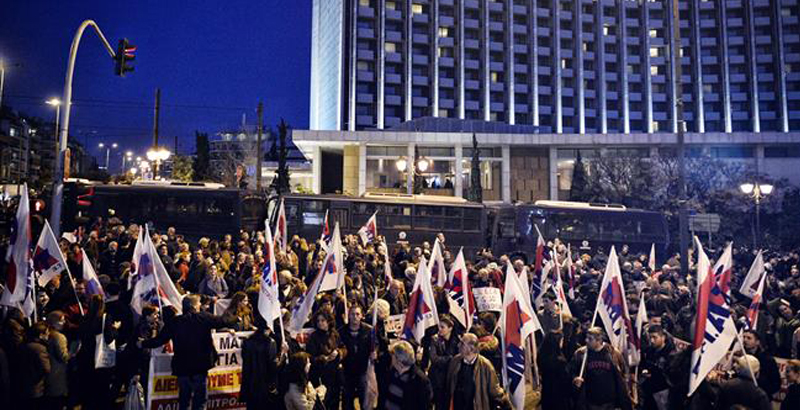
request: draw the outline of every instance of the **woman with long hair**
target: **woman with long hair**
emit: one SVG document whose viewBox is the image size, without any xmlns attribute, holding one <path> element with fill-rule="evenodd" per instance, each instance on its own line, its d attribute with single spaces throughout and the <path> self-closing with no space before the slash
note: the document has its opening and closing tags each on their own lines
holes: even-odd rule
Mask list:
<svg viewBox="0 0 800 410">
<path fill-rule="evenodd" d="M 329 409 L 339 409 L 340 395 L 342 382 L 341 363 L 346 351 L 341 345 L 339 335 L 335 328 L 335 321 L 332 313 L 327 308 L 317 312 L 313 320 L 316 330 L 310 335 L 306 345 L 306 350 L 311 356 L 311 367 L 310 372 L 311 382 L 317 386 L 323 385 L 328 388 L 324 400 L 325 407 Z"/>
<path fill-rule="evenodd" d="M 570 404 L 568 399 L 572 393 L 571 380 L 570 376 L 567 370 L 568 363 L 563 351 L 563 342 L 564 338 L 561 331 L 554 331 L 549 333 L 544 337 L 538 358 L 538 363 L 541 374 L 542 391 L 541 394 L 541 404 L 543 409 L 570 409 Z"/>
<path fill-rule="evenodd" d="M 226 309 L 225 314 L 229 314 L 237 318 L 237 322 L 233 329 L 237 331 L 247 331 L 253 329 L 253 311 L 248 296 L 245 292 L 239 291 L 232 296 L 229 307 Z"/>
<path fill-rule="evenodd" d="M 317 395 L 324 396 L 325 392 L 324 386 L 319 386 L 316 391 L 309 380 L 309 374 L 311 366 L 311 357 L 308 353 L 302 352 L 297 352 L 290 357 L 286 372 L 288 385 L 288 389 L 284 396 L 284 403 L 287 410 L 313 410 Z"/>
</svg>

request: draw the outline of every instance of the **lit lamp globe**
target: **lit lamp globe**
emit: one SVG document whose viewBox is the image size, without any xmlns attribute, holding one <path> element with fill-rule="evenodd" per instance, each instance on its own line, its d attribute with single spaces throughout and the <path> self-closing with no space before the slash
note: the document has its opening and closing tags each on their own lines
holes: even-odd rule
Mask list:
<svg viewBox="0 0 800 410">
<path fill-rule="evenodd" d="M 405 158 L 401 158 L 396 161 L 396 166 L 399 172 L 405 172 L 406 169 L 408 164 L 406 159 Z"/>
<path fill-rule="evenodd" d="M 745 183 L 740 185 L 740 188 L 743 193 L 748 195 L 752 193 L 755 187 L 755 185 L 750 183 Z"/>
</svg>

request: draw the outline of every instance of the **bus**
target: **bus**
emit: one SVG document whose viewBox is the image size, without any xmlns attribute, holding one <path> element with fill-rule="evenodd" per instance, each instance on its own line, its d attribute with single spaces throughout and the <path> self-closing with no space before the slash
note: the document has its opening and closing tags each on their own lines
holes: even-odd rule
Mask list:
<svg viewBox="0 0 800 410">
<path fill-rule="evenodd" d="M 529 257 L 533 256 L 538 238 L 537 227 L 546 240 L 557 238 L 579 252 L 595 251 L 599 246 L 607 252 L 613 244 L 619 249 L 623 245 L 628 245 L 632 252 L 648 253 L 653 243 L 662 254 L 668 250 L 670 240 L 668 226 L 665 216 L 659 212 L 631 209 L 621 205 L 557 201 L 537 201 L 533 204 L 516 204 L 488 209 L 488 218 L 491 226 L 492 248 L 495 254 L 520 252 Z"/>
<path fill-rule="evenodd" d="M 117 217 L 124 223 L 150 223 L 152 227 L 162 232 L 171 226 L 188 239 L 195 240 L 205 236 L 229 234 L 237 236 L 241 230 L 251 231 L 263 228 L 266 215 L 266 198 L 262 195 L 237 189 L 229 189 L 220 184 L 153 181 L 123 185 L 109 185 L 82 180 L 65 182 L 62 222 L 65 231 L 73 230 L 100 217 L 104 218 Z"/>
<path fill-rule="evenodd" d="M 338 221 L 341 235 L 355 234 L 377 210 L 378 234 L 384 236 L 389 245 L 397 241 L 401 232 L 406 233 L 406 240 L 415 247 L 427 241 L 432 243 L 436 234 L 440 232 L 444 234 L 449 248 L 457 249 L 463 246 L 470 256 L 488 244 L 486 237 L 486 219 L 483 205 L 468 202 L 459 198 L 426 195 L 382 194 L 370 193 L 358 198 L 335 195 L 309 195 L 291 194 L 283 196 L 289 236 L 298 235 L 309 240 L 315 240 L 321 236 L 326 211 L 329 211 L 329 222 L 331 230 Z M 277 197 L 270 201 L 269 209 L 274 221 L 275 209 L 277 205 Z"/>
</svg>

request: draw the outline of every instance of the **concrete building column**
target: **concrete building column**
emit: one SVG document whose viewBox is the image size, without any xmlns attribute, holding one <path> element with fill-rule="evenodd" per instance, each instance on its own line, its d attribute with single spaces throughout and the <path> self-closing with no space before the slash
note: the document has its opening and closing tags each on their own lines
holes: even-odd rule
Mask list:
<svg viewBox="0 0 800 410">
<path fill-rule="evenodd" d="M 414 174 L 415 170 L 415 143 L 409 143 L 407 150 L 407 194 L 413 194 Z"/>
<path fill-rule="evenodd" d="M 511 203 L 511 176 L 510 165 L 511 161 L 510 154 L 510 145 L 503 145 L 501 149 L 502 151 L 501 178 L 501 185 L 502 189 L 501 193 L 502 201 L 505 203 Z"/>
<path fill-rule="evenodd" d="M 552 146 L 548 148 L 548 162 L 549 196 L 550 200 L 558 200 L 558 177 L 557 154 L 557 148 Z"/>
<path fill-rule="evenodd" d="M 358 192 L 359 196 L 366 194 L 367 176 L 367 144 L 362 142 L 359 146 L 358 169 Z"/>
<path fill-rule="evenodd" d="M 454 196 L 458 198 L 463 197 L 463 146 L 460 144 L 456 144 L 454 148 L 455 159 L 454 192 Z"/>
<path fill-rule="evenodd" d="M 315 145 L 313 149 L 312 168 L 312 188 L 314 194 L 321 194 L 322 176 L 322 151 L 320 145 Z"/>
<path fill-rule="evenodd" d="M 343 192 L 347 195 L 358 195 L 360 187 L 359 174 L 359 145 L 345 145 L 343 151 Z"/>
<path fill-rule="evenodd" d="M 759 144 L 755 146 L 755 150 L 754 155 L 755 155 L 756 175 L 763 173 L 765 153 L 764 152 L 764 144 Z"/>
</svg>

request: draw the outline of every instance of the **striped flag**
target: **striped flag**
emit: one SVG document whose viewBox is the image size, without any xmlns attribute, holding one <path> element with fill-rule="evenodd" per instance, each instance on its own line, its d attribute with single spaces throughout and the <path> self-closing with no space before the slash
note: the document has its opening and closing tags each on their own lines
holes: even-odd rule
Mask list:
<svg viewBox="0 0 800 410">
<path fill-rule="evenodd" d="M 98 294 L 105 297 L 105 294 L 98 277 L 92 265 L 91 261 L 88 257 L 83 248 L 81 250 L 82 277 L 86 287 L 86 293 L 92 295 Z"/>
<path fill-rule="evenodd" d="M 38 283 L 40 287 L 44 287 L 54 277 L 66 269 L 67 265 L 57 241 L 47 220 L 45 224 L 39 238 L 33 254 L 33 260 L 34 270 L 40 272 Z"/>
<path fill-rule="evenodd" d="M 758 320 L 758 315 L 760 306 L 763 296 L 766 275 L 761 275 L 756 292 L 753 296 L 751 302 L 745 315 L 745 324 L 748 329 L 756 329 L 757 324 Z"/>
<path fill-rule="evenodd" d="M 6 285 L 0 298 L 0 304 L 20 308 L 27 317 L 31 317 L 35 312 L 35 282 L 33 266 L 31 258 L 31 249 L 32 235 L 30 225 L 30 208 L 27 184 L 23 184 L 19 202 L 12 228 L 6 259 Z"/>
<path fill-rule="evenodd" d="M 278 210 L 278 215 L 276 220 L 275 233 L 274 241 L 278 246 L 281 252 L 286 252 L 288 242 L 287 221 L 284 203 L 284 201 L 282 198 Z"/>
<path fill-rule="evenodd" d="M 273 326 L 276 319 L 280 318 L 281 312 L 281 307 L 278 294 L 279 290 L 278 285 L 278 279 L 274 253 L 275 244 L 273 240 L 272 233 L 268 223 L 265 223 L 265 242 L 264 253 L 265 263 L 261 275 L 261 283 L 258 300 L 258 311 L 265 320 L 268 327 L 274 331 Z"/>
<path fill-rule="evenodd" d="M 447 280 L 448 274 L 445 267 L 444 260 L 439 239 L 437 238 L 435 241 L 430 260 L 428 264 L 428 270 L 431 275 L 432 281 L 435 286 L 444 287 Z"/>
<path fill-rule="evenodd" d="M 524 345 L 527 338 L 537 330 L 536 314 L 531 310 L 530 305 L 524 302 L 524 297 L 523 287 L 511 264 L 507 264 L 505 287 L 503 298 L 503 310 L 501 314 L 500 323 L 503 339 L 502 347 L 503 353 L 503 383 L 509 393 L 513 407 L 518 410 L 524 409 L 525 395 L 525 385 L 524 381 L 525 369 L 525 362 Z"/>
<path fill-rule="evenodd" d="M 415 280 L 413 289 L 409 297 L 409 304 L 401 334 L 406 340 L 414 340 L 419 344 L 427 328 L 438 325 L 438 317 L 430 275 L 427 269 L 427 264 L 423 256 L 419 264 Z"/>
<path fill-rule="evenodd" d="M 377 210 L 367 221 L 366 224 L 359 229 L 358 234 L 362 240 L 364 245 L 365 245 L 377 239 L 377 225 L 376 218 Z"/>
<path fill-rule="evenodd" d="M 756 292 L 762 277 L 765 276 L 765 269 L 762 251 L 760 249 L 739 289 L 740 294 L 753 298 Z"/>
<path fill-rule="evenodd" d="M 473 317 L 476 311 L 476 307 L 471 287 L 469 283 L 468 274 L 463 254 L 463 247 L 459 252 L 452 266 L 447 283 L 445 287 L 451 314 L 468 330 L 472 327 Z"/>
</svg>

